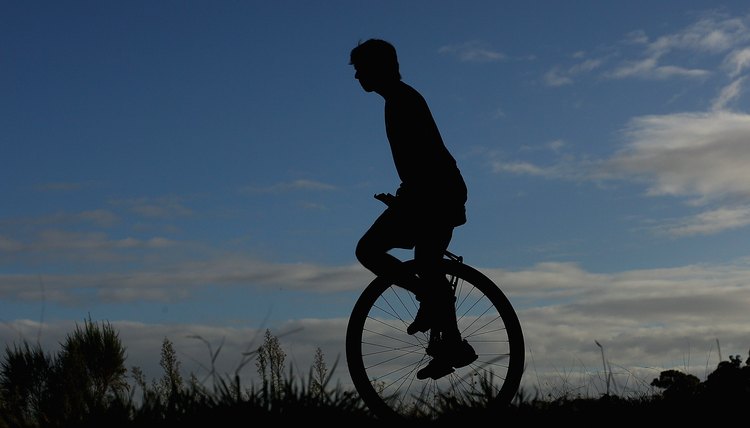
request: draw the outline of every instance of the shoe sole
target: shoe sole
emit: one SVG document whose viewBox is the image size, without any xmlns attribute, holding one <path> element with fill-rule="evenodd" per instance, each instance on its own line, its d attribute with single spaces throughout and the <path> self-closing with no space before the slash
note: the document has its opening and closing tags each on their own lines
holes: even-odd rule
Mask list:
<svg viewBox="0 0 750 428">
<path fill-rule="evenodd" d="M 424 369 L 417 372 L 417 377 L 419 380 L 423 380 L 428 378 L 428 377 L 434 380 L 436 380 L 454 372 L 455 370 L 451 367 L 446 367 L 440 371 L 433 373 L 429 375 L 421 374 Z"/>
<path fill-rule="evenodd" d="M 454 363 L 453 366 L 455 368 L 459 368 L 464 367 L 472 363 L 478 359 L 478 354 L 474 354 L 468 358 L 465 359 Z"/>
<path fill-rule="evenodd" d="M 417 378 L 421 380 L 427 379 L 428 377 L 436 380 L 454 372 L 454 369 L 464 367 L 472 363 L 478 359 L 478 354 L 473 354 L 473 355 L 463 360 L 453 363 L 452 366 L 446 366 L 442 368 L 438 368 L 436 372 L 429 375 L 426 375 L 423 371 L 427 369 L 427 367 L 417 372 Z"/>
</svg>

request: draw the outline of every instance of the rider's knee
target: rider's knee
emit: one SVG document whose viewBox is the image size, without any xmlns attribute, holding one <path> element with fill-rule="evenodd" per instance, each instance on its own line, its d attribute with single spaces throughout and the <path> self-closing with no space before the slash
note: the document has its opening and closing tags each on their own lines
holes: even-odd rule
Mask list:
<svg viewBox="0 0 750 428">
<path fill-rule="evenodd" d="M 368 266 L 367 262 L 370 258 L 372 252 L 366 241 L 364 239 L 360 239 L 355 249 L 355 255 L 359 262 L 365 266 Z"/>
</svg>

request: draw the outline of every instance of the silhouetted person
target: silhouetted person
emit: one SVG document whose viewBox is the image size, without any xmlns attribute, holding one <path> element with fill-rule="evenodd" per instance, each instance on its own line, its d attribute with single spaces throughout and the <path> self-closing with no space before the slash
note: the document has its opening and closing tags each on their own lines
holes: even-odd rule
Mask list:
<svg viewBox="0 0 750 428">
<path fill-rule="evenodd" d="M 433 329 L 432 333 L 439 332 L 441 340 L 427 349 L 433 357 L 427 367 L 418 372 L 418 378 L 438 378 L 452 372 L 454 367 L 462 367 L 476 360 L 477 356 L 471 346 L 461 338 L 456 323 L 453 291 L 441 268 L 441 260 L 451 240 L 454 228 L 466 223 L 465 206 L 467 199 L 467 188 L 454 158 L 446 148 L 426 101 L 419 92 L 401 80 L 396 50 L 390 43 L 377 39 L 371 39 L 357 45 L 350 53 L 350 64 L 354 66 L 356 78 L 366 92 L 374 92 L 383 97 L 386 133 L 397 172 L 401 182 L 391 201 L 384 193 L 375 196 L 386 201 L 390 204 L 358 242 L 356 256 L 363 266 L 379 276 L 392 279 L 395 283 L 413 292 L 421 304 L 413 323 L 408 326 L 407 333 L 412 334 Z M 417 268 L 416 275 L 405 268 L 403 262 L 388 252 L 395 248 L 414 249 L 414 257 Z"/>
</svg>

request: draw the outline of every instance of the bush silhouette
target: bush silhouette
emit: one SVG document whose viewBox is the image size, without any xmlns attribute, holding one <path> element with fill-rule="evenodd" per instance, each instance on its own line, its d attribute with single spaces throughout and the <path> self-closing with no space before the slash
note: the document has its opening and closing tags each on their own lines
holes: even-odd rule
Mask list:
<svg viewBox="0 0 750 428">
<path fill-rule="evenodd" d="M 9 426 L 42 426 L 49 427 L 78 425 L 84 421 L 111 413 L 120 407 L 116 405 L 127 390 L 125 359 L 125 350 L 115 329 L 107 321 L 99 325 L 87 319 L 82 327 L 77 324 L 74 332 L 67 336 L 58 355 L 54 358 L 44 353 L 39 345 L 32 346 L 25 342 L 20 346 L 6 347 L 6 356 L 0 367 L 0 410 Z"/>
</svg>

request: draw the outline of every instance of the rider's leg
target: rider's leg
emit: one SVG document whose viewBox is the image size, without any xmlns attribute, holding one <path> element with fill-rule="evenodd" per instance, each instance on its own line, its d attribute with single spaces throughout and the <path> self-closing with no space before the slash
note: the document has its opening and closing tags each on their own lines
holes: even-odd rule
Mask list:
<svg viewBox="0 0 750 428">
<path fill-rule="evenodd" d="M 363 266 L 379 277 L 389 278 L 396 284 L 412 292 L 420 299 L 423 294 L 422 282 L 413 271 L 406 269 L 402 261 L 388 253 L 393 248 L 413 248 L 413 232 L 405 224 L 405 219 L 390 207 L 383 212 L 358 242 L 355 252 L 356 257 Z"/>
<path fill-rule="evenodd" d="M 442 270 L 442 260 L 452 237 L 453 226 L 431 225 L 430 229 L 418 235 L 415 247 L 415 261 L 419 275 L 425 284 L 425 291 L 422 303 L 430 306 L 430 318 L 429 323 L 430 327 L 437 328 L 445 339 L 456 341 L 461 339 L 457 324 L 455 310 L 453 288 Z M 424 326 L 415 326 L 411 330 L 423 331 Z"/>
<path fill-rule="evenodd" d="M 478 357 L 472 346 L 462 338 L 458 326 L 455 309 L 455 298 L 452 286 L 441 269 L 443 256 L 452 236 L 453 227 L 445 226 L 436 226 L 432 224 L 428 233 L 420 234 L 415 245 L 415 259 L 418 265 L 418 271 L 420 276 L 425 282 L 426 291 L 420 307 L 420 313 L 425 304 L 431 305 L 431 340 L 426 352 L 433 357 L 428 364 L 417 372 L 417 378 L 422 379 L 430 378 L 437 379 L 453 372 L 455 368 L 463 367 L 475 361 Z M 414 326 L 419 319 L 415 319 L 415 323 L 409 326 L 411 330 L 417 330 Z"/>
</svg>

